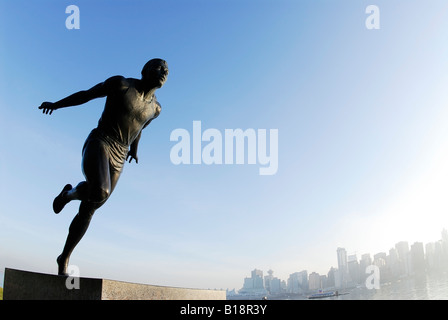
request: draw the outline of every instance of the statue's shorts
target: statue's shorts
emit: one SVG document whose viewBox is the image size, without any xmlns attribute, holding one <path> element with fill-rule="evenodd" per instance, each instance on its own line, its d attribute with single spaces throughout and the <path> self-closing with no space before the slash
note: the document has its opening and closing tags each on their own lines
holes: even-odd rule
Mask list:
<svg viewBox="0 0 448 320">
<path fill-rule="evenodd" d="M 83 171 L 86 171 L 85 165 L 92 166 L 92 157 L 94 162 L 99 162 L 97 165 L 102 166 L 107 164 L 102 161 L 108 161 L 109 170 L 112 171 L 121 172 L 123 168 L 128 153 L 129 147 L 120 143 L 97 128 L 92 130 L 90 134 L 86 140 L 82 150 L 83 156 L 83 162 L 88 161 L 91 163 L 89 164 L 83 163 Z M 93 166 L 96 166 L 94 163 Z"/>
</svg>

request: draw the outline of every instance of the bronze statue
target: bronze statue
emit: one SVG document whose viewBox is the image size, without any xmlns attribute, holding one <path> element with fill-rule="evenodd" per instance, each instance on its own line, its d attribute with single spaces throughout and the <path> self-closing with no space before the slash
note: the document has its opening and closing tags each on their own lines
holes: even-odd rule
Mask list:
<svg viewBox="0 0 448 320">
<path fill-rule="evenodd" d="M 163 86 L 168 76 L 168 67 L 166 61 L 159 59 L 152 59 L 146 63 L 141 72 L 141 79 L 127 78 L 116 76 L 110 78 L 88 90 L 75 93 L 55 103 L 43 102 L 39 109 L 43 109 L 43 113 L 51 115 L 53 111 L 61 108 L 83 104 L 95 98 L 107 97 L 104 110 L 96 128 L 92 130 L 85 142 L 82 152 L 82 169 L 86 180 L 81 182 L 74 188 L 69 184 L 65 185 L 60 194 L 54 199 L 53 210 L 57 214 L 72 200 L 81 200 L 78 214 L 74 218 L 69 228 L 68 236 L 63 251 L 57 258 L 59 275 L 67 275 L 67 268 L 70 256 L 73 250 L 82 238 L 87 230 L 94 212 L 104 204 L 110 196 L 114 189 L 126 160 L 138 162 L 137 150 L 142 131 L 154 119 L 160 114 L 161 108 L 155 97 L 155 91 Z"/>
</svg>

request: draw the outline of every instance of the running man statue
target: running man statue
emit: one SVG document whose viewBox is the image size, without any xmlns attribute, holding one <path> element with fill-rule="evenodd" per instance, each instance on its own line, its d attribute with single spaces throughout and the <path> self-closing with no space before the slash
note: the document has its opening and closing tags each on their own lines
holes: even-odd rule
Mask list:
<svg viewBox="0 0 448 320">
<path fill-rule="evenodd" d="M 82 169 L 86 180 L 81 182 L 74 188 L 69 184 L 65 185 L 61 192 L 53 201 L 53 210 L 57 215 L 71 200 L 81 200 L 79 211 L 71 223 L 65 245 L 62 252 L 57 258 L 58 270 L 58 275 L 67 275 L 67 267 L 71 253 L 82 238 L 87 230 L 94 212 L 104 204 L 113 192 L 126 160 L 138 162 L 137 150 L 142 131 L 154 119 L 160 114 L 161 108 L 155 97 L 155 91 L 163 86 L 168 76 L 168 67 L 166 61 L 159 59 L 152 59 L 146 63 L 141 72 L 141 79 L 127 78 L 116 76 L 110 78 L 88 90 L 75 93 L 55 103 L 43 102 L 39 109 L 43 110 L 43 114 L 49 114 L 58 109 L 83 104 L 95 98 L 106 97 L 104 110 L 96 128 L 92 130 L 85 142 L 82 152 Z"/>
</svg>

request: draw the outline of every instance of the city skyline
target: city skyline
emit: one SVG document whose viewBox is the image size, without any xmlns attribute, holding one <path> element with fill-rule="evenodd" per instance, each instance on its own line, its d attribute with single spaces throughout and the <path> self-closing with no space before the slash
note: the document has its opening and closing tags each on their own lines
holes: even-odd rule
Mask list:
<svg viewBox="0 0 448 320">
<path fill-rule="evenodd" d="M 337 268 L 329 267 L 327 273 L 321 274 L 313 270 L 302 269 L 291 273 L 287 279 L 278 278 L 272 269 L 267 270 L 268 276 L 264 276 L 263 270 L 257 268 L 251 271 L 251 277 L 246 277 L 241 288 L 226 289 L 232 294 L 248 295 L 253 294 L 260 295 L 264 294 L 299 293 L 305 294 L 317 289 L 344 289 L 360 285 L 372 289 L 367 282 L 369 277 L 373 274 L 370 266 L 378 267 L 379 282 L 377 289 L 380 289 L 380 283 L 393 282 L 408 277 L 416 277 L 446 272 L 448 265 L 448 230 L 443 228 L 440 239 L 430 243 L 416 242 L 410 245 L 406 240 L 397 242 L 387 252 L 363 253 L 360 258 L 356 254 L 347 254 L 346 248 L 338 247 L 336 253 Z M 272 283 L 275 283 L 275 289 L 271 291 Z"/>
</svg>

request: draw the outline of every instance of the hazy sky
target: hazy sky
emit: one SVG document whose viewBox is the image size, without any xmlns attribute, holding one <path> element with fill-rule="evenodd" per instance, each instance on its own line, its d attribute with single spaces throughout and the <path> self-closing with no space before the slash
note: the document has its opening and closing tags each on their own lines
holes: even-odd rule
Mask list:
<svg viewBox="0 0 448 320">
<path fill-rule="evenodd" d="M 162 106 L 161 115 L 144 130 L 139 149 L 139 164 L 127 163 L 117 187 L 108 202 L 95 214 L 87 234 L 72 254 L 71 263 L 79 267 L 81 276 L 175 286 L 207 288 L 240 288 L 252 269 L 274 270 L 274 275 L 286 280 L 289 274 L 306 269 L 326 274 L 331 266 L 337 266 L 336 249 L 344 246 L 349 254 L 386 252 L 398 241 L 437 241 L 443 227 L 448 228 L 448 3 L 444 0 L 418 1 L 327 1 L 247 1 L 77 1 L 0 1 L 0 147 L 0 273 L 6 267 L 52 273 L 58 272 L 55 260 L 62 250 L 70 223 L 80 204 L 74 200 L 57 216 L 52 211 L 52 201 L 66 183 L 76 184 L 82 180 L 81 150 L 86 137 L 96 125 L 106 99 L 98 99 L 81 106 L 58 110 L 48 117 L 36 108 L 44 101 L 56 101 L 76 91 L 87 89 L 113 75 L 139 78 L 142 66 L 152 57 L 166 58 L 170 69 L 168 81 L 156 94 Z M 278 129 L 278 172 L 274 175 L 259 175 L 260 164 L 206 165 L 173 165 L 169 154 L 176 142 L 170 141 L 172 131 L 181 128 L 193 133 L 193 121 L 201 121 L 202 131 L 213 129 L 224 136 L 225 129 Z M 380 9 L 380 29 L 366 29 L 366 8 L 373 3 Z M 66 6 L 77 5 L 80 11 L 80 29 L 66 29 Z"/>
</svg>

